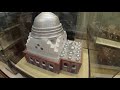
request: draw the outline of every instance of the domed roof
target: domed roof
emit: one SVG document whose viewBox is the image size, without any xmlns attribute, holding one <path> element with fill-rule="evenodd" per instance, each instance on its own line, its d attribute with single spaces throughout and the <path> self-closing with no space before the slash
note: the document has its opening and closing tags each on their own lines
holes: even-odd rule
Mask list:
<svg viewBox="0 0 120 90">
<path fill-rule="evenodd" d="M 60 22 L 58 17 L 54 14 L 50 12 L 43 12 L 37 16 L 34 21 L 33 27 L 39 28 L 43 29 L 42 28 L 44 29 L 45 28 L 50 28 L 55 27 L 60 25 Z"/>
<path fill-rule="evenodd" d="M 54 14 L 50 12 L 44 12 L 40 13 L 35 19 L 32 27 L 32 34 L 33 36 L 38 38 L 43 37 L 55 37 L 63 33 L 63 29 L 58 17 Z"/>
</svg>

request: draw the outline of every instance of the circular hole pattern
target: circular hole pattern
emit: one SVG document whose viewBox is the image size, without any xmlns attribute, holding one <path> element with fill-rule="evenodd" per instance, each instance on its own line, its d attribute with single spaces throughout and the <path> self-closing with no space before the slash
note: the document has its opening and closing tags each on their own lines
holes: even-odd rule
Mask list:
<svg viewBox="0 0 120 90">
<path fill-rule="evenodd" d="M 40 46 L 38 43 L 37 46 Z"/>
<path fill-rule="evenodd" d="M 42 50 L 43 50 L 43 48 L 39 48 Z"/>
</svg>

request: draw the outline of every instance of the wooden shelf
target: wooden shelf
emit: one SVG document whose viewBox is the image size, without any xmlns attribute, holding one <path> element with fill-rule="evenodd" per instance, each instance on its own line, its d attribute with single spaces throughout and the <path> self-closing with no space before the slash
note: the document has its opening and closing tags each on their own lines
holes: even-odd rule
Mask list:
<svg viewBox="0 0 120 90">
<path fill-rule="evenodd" d="M 20 24 L 16 24 L 3 30 L 3 32 L 9 31 L 10 30 L 16 27 L 20 26 Z"/>
<path fill-rule="evenodd" d="M 120 49 L 120 42 L 118 42 L 106 39 L 98 37 L 97 36 L 96 43 L 97 44 L 103 45 L 116 48 Z"/>
<path fill-rule="evenodd" d="M 96 68 L 100 68 L 113 70 L 120 70 L 120 67 L 116 66 L 104 65 L 92 63 L 91 65 Z"/>
<path fill-rule="evenodd" d="M 11 47 L 17 43 L 18 41 L 22 39 L 22 37 L 19 38 L 13 41 L 9 42 L 8 43 L 7 45 L 3 45 L 1 49 L 0 47 L 0 50 L 5 50 Z"/>
<path fill-rule="evenodd" d="M 120 69 L 120 67 L 111 66 L 105 65 L 93 64 L 89 65 L 91 66 L 91 71 L 90 69 L 91 75 L 91 77 L 95 78 L 99 77 L 97 78 L 112 78 Z"/>
</svg>

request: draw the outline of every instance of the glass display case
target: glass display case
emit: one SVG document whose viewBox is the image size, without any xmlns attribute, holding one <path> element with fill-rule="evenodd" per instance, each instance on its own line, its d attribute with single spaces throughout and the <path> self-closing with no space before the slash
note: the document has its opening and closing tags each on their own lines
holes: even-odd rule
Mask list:
<svg viewBox="0 0 120 90">
<path fill-rule="evenodd" d="M 111 78 L 115 76 L 120 70 L 120 38 L 120 13 L 118 12 L 91 12 L 89 15 L 88 35 L 89 56 L 90 62 L 90 73 L 91 77 L 106 77 Z"/>
<path fill-rule="evenodd" d="M 25 19 L 24 19 L 25 18 L 23 17 L 28 15 L 23 15 L 22 11 L 21 13 L 19 12 L 0 12 L 0 60 L 4 62 L 5 62 L 9 60 L 14 61 L 12 62 L 16 63 L 23 57 L 23 53 L 22 51 L 24 50 L 26 41 L 28 39 L 24 39 L 29 35 L 26 35 L 26 32 L 29 32 L 27 31 L 31 29 L 27 27 L 29 26 L 25 26 L 26 22 L 29 22 Z M 27 21 L 22 21 L 23 19 L 25 20 Z M 4 59 L 4 60 L 2 59 L 3 57 Z M 31 25 L 30 23 L 28 24 Z M 30 21 L 30 19 L 28 20 Z"/>
<path fill-rule="evenodd" d="M 120 13 L 118 12 L 52 12 L 58 16 L 63 26 L 63 28 L 67 33 L 67 38 L 70 40 L 81 41 L 83 45 L 82 44 L 84 56 L 83 60 L 86 64 L 83 64 L 83 68 L 89 67 L 87 69 L 89 73 L 89 77 L 94 78 L 112 78 L 116 76 L 120 71 L 120 22 Z M 23 50 L 25 49 L 25 45 L 27 41 L 33 22 L 35 18 L 40 12 L 0 12 L 0 47 L 1 53 L 4 53 L 4 55 L 15 63 L 18 63 L 24 55 L 23 54 Z M 0 55 L 0 60 L 1 60 L 5 61 L 4 57 Z"/>
<path fill-rule="evenodd" d="M 83 52 L 83 63 L 84 61 L 82 68 L 84 68 L 83 72 L 85 72 L 85 70 L 89 70 L 86 72 L 89 72 L 89 77 L 94 78 L 98 78 L 102 77 L 113 78 L 116 74 L 120 72 L 120 22 L 120 13 L 118 12 L 52 12 L 58 16 L 63 26 L 63 28 L 67 33 L 67 39 L 71 40 L 80 41 L 82 42 Z M 34 20 L 35 18 L 40 12 L 0 12 L 0 60 L 6 63 L 9 59 L 10 60 L 16 64 L 24 57 L 23 50 L 25 50 L 26 43 L 30 32 L 31 32 L 31 28 Z"/>
</svg>

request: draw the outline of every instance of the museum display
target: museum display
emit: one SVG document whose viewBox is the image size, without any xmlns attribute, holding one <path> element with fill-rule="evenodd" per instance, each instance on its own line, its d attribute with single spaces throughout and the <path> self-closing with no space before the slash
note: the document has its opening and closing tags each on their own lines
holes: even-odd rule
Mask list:
<svg viewBox="0 0 120 90">
<path fill-rule="evenodd" d="M 120 36 L 120 23 L 119 25 L 120 19 L 120 13 L 116 12 L 93 12 L 95 13 L 90 13 L 89 19 L 88 32 L 88 41 L 90 61 L 90 67 L 91 76 L 94 77 L 112 77 L 117 73 L 119 72 L 120 68 Z"/>
<path fill-rule="evenodd" d="M 61 23 L 60 22 L 58 17 L 54 14 L 50 12 L 42 12 L 34 19 L 34 23 L 33 23 L 31 32 L 29 34 L 28 39 L 26 44 L 26 48 L 24 52 L 25 54 L 26 60 L 30 63 L 35 65 L 41 68 L 51 71 L 55 73 L 60 73 L 61 70 L 67 71 L 68 72 L 77 74 L 78 73 L 82 63 L 82 42 L 78 42 L 70 40 L 67 39 L 67 36 L 66 31 L 64 31 Z"/>
<path fill-rule="evenodd" d="M 51 77 L 55 78 L 62 77 L 68 78 L 90 77 L 99 78 L 104 77 L 113 78 L 120 70 L 120 12 L 0 12 L 0 62 L 7 64 L 7 66 L 12 67 L 10 71 L 20 72 L 27 75 L 27 77 L 41 77 L 39 78 L 46 77 Z M 5 77 L 4 71 L 0 72 L 0 78 Z M 13 69 L 13 65 L 17 69 Z"/>
</svg>

